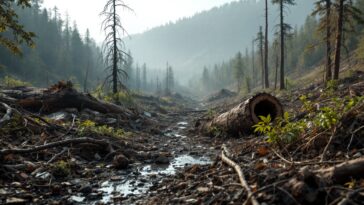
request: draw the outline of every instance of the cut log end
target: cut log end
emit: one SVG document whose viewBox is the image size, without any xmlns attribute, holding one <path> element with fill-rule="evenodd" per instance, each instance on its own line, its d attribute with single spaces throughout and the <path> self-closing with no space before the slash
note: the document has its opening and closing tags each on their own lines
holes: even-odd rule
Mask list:
<svg viewBox="0 0 364 205">
<path fill-rule="evenodd" d="M 260 93 L 240 104 L 229 111 L 222 114 L 216 117 L 210 121 L 205 123 L 200 126 L 200 128 L 204 133 L 211 134 L 216 130 L 219 130 L 231 136 L 235 136 L 236 137 L 252 133 L 252 126 L 256 124 L 260 121 L 260 116 L 271 116 L 272 121 L 279 117 L 283 117 L 283 109 L 281 104 L 277 98 L 267 93 Z"/>
<path fill-rule="evenodd" d="M 283 116 L 283 109 L 281 104 L 278 100 L 278 99 L 269 94 L 264 93 L 260 94 L 259 94 L 253 98 L 250 102 L 250 111 L 252 119 L 254 124 L 257 124 L 260 120 L 259 116 L 266 116 L 270 115 L 272 119 L 272 121 L 279 117 Z"/>
</svg>

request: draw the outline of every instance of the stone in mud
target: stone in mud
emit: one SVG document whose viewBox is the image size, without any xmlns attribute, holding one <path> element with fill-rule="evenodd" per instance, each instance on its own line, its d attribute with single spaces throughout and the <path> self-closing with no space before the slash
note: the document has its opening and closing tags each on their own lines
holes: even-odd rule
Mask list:
<svg viewBox="0 0 364 205">
<path fill-rule="evenodd" d="M 15 197 L 11 197 L 6 199 L 6 204 L 26 204 L 27 200 L 20 198 Z"/>
<path fill-rule="evenodd" d="M 79 191 L 84 194 L 86 194 L 86 195 L 91 193 L 92 191 L 92 187 L 89 185 L 85 185 L 81 187 Z"/>
<path fill-rule="evenodd" d="M 169 164 L 170 162 L 169 158 L 165 156 L 160 155 L 160 156 L 156 158 L 155 163 L 158 164 Z"/>
<path fill-rule="evenodd" d="M 120 155 L 116 155 L 113 160 L 113 164 L 114 168 L 119 169 L 124 169 L 128 168 L 130 161 L 129 163 L 129 159 L 122 154 L 118 154 Z"/>
</svg>

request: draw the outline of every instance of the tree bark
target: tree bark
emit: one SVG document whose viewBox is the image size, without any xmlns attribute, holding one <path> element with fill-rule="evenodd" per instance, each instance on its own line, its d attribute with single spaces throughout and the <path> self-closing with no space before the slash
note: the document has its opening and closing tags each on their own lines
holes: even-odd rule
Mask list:
<svg viewBox="0 0 364 205">
<path fill-rule="evenodd" d="M 342 40 L 343 22 L 344 3 L 344 0 L 340 0 L 339 5 L 339 9 L 338 13 L 339 13 L 337 24 L 336 43 L 335 59 L 334 70 L 334 74 L 333 79 L 336 80 L 339 78 L 339 74 L 341 57 L 341 48 Z"/>
<path fill-rule="evenodd" d="M 281 104 L 278 99 L 271 95 L 266 93 L 260 93 L 253 97 L 240 104 L 229 111 L 226 112 L 205 123 L 199 125 L 202 132 L 208 134 L 213 134 L 217 131 L 221 131 L 231 136 L 238 137 L 242 135 L 248 134 L 252 132 L 252 126 L 256 124 L 260 121 L 259 116 L 266 116 L 270 115 L 273 120 L 278 117 L 283 117 L 283 109 Z"/>
</svg>

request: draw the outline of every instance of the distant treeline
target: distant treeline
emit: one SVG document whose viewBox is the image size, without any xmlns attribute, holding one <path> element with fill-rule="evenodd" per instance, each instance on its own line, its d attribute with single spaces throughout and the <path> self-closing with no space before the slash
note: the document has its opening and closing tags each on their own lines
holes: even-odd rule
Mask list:
<svg viewBox="0 0 364 205">
<path fill-rule="evenodd" d="M 256 38 L 251 39 L 253 45 L 244 51 L 238 53 L 228 61 L 212 66 L 205 66 L 201 75 L 190 80 L 190 86 L 197 88 L 201 92 L 210 92 L 226 87 L 245 92 L 249 91 L 255 87 L 262 88 L 262 71 L 263 67 L 261 46 L 259 40 L 264 36 L 258 31 Z M 300 27 L 294 27 L 286 38 L 286 48 L 285 65 L 288 84 L 292 78 L 299 76 L 321 65 L 325 65 L 326 50 L 323 31 L 319 31 L 323 21 L 316 16 L 311 15 L 307 17 L 304 25 Z M 352 55 L 354 57 L 364 59 L 364 25 L 353 21 L 351 25 L 355 28 L 350 32 L 344 29 L 342 59 Z M 269 72 L 269 76 L 271 87 L 275 88 L 275 82 L 278 81 L 277 87 L 279 87 L 279 40 L 277 34 L 273 41 L 269 42 L 269 54 L 268 58 Z M 355 7 L 359 10 L 364 12 L 364 0 L 359 0 L 354 3 Z M 333 22 L 337 17 L 333 16 Z M 276 78 L 276 72 L 278 75 Z M 318 77 L 324 77 L 324 75 Z"/>
<path fill-rule="evenodd" d="M 39 0 L 33 0 L 31 8 L 22 9 L 14 5 L 19 18 L 20 23 L 24 25 L 26 30 L 33 31 L 36 35 L 34 48 L 30 48 L 26 46 L 22 46 L 22 56 L 16 56 L 7 49 L 0 46 L 0 77 L 7 75 L 11 75 L 17 78 L 30 82 L 35 85 L 41 86 L 45 86 L 60 80 L 71 80 L 82 88 L 86 85 L 86 88 L 94 87 L 103 80 L 103 65 L 101 52 L 99 48 L 91 37 L 88 31 L 81 34 L 77 27 L 76 23 L 70 24 L 68 16 L 61 17 L 57 8 L 49 10 L 41 8 L 41 4 Z M 11 38 L 11 33 L 4 33 L 2 34 Z"/>
</svg>

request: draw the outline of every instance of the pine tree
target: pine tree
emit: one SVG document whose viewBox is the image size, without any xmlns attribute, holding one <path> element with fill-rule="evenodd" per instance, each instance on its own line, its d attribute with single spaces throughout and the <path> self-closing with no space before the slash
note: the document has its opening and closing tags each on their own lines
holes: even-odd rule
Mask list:
<svg viewBox="0 0 364 205">
<path fill-rule="evenodd" d="M 331 27 L 332 17 L 331 12 L 332 8 L 332 4 L 331 0 L 320 0 L 315 3 L 315 9 L 312 15 L 320 15 L 321 17 L 320 24 L 318 28 L 318 30 L 321 34 L 321 32 L 325 32 L 325 36 L 324 39 L 326 43 L 326 62 L 325 71 L 326 69 L 325 76 L 325 80 L 327 81 L 332 79 L 332 71 L 331 46 L 331 41 L 332 25 Z"/>
<path fill-rule="evenodd" d="M 91 47 L 91 42 L 90 33 L 89 29 L 86 30 L 85 39 L 85 49 L 86 61 L 86 65 L 84 81 L 84 92 L 87 92 L 88 90 L 88 83 L 89 75 L 90 71 L 91 61 L 90 59 L 92 54 Z"/>
<path fill-rule="evenodd" d="M 18 20 L 18 16 L 14 9 L 14 2 L 18 6 L 23 8 L 31 6 L 31 0 L 8 0 L 4 1 L 0 1 L 0 45 L 4 46 L 14 53 L 17 54 L 21 54 L 20 44 L 23 42 L 32 47 L 35 45 L 33 39 L 36 35 L 32 32 L 25 31 L 24 26 L 20 25 Z M 2 35 L 5 32 L 10 30 L 14 40 L 8 38 Z"/>
<path fill-rule="evenodd" d="M 255 40 L 257 42 L 258 50 L 259 48 L 260 57 L 261 73 L 261 79 L 262 87 L 264 90 L 265 86 L 264 77 L 265 77 L 264 70 L 264 37 L 262 29 L 262 26 L 260 26 L 259 31 Z"/>
<path fill-rule="evenodd" d="M 279 29 L 280 37 L 280 88 L 281 90 L 285 89 L 285 35 L 286 37 L 288 31 L 291 27 L 287 24 L 285 23 L 284 18 L 284 9 L 286 5 L 294 5 L 296 1 L 292 0 L 272 0 L 273 5 L 274 4 L 278 4 L 279 5 L 280 17 Z"/>
<path fill-rule="evenodd" d="M 202 83 L 205 90 L 209 91 L 210 89 L 210 78 L 209 71 L 206 66 L 205 68 L 204 66 L 202 77 Z"/>
<path fill-rule="evenodd" d="M 141 74 L 139 65 L 137 65 L 136 68 L 136 89 L 139 93 L 140 92 L 141 84 L 141 78 L 140 74 Z"/>
<path fill-rule="evenodd" d="M 166 73 L 165 78 L 165 95 L 167 95 L 167 96 L 171 94 L 173 90 L 174 84 L 174 76 L 172 68 L 167 61 Z"/>
<path fill-rule="evenodd" d="M 256 78 L 255 63 L 255 40 L 253 40 L 252 43 L 252 74 L 253 86 L 254 88 L 257 84 L 256 83 Z"/>
<path fill-rule="evenodd" d="M 268 0 L 265 0 L 265 30 L 264 51 L 264 86 L 265 88 L 269 88 L 269 77 L 268 60 L 268 27 Z"/>
<path fill-rule="evenodd" d="M 278 77 L 279 61 L 279 40 L 277 39 L 275 39 L 272 46 L 273 48 L 273 58 L 275 66 L 275 78 L 274 87 L 275 91 L 277 89 Z"/>
<path fill-rule="evenodd" d="M 142 80 L 143 78 L 142 82 L 143 80 L 142 84 L 142 87 L 144 91 L 147 89 L 147 67 L 145 63 L 144 63 L 142 67 L 143 71 L 142 69 Z"/>
<path fill-rule="evenodd" d="M 240 92 L 242 87 L 244 71 L 243 70 L 243 61 L 241 52 L 238 52 L 234 60 L 234 76 L 236 80 L 237 88 L 237 92 Z"/>
<path fill-rule="evenodd" d="M 126 56 L 126 60 L 124 65 L 125 69 L 124 67 L 126 73 L 128 77 L 126 78 L 124 78 L 127 83 L 126 83 L 128 88 L 132 87 L 132 83 L 135 79 L 135 77 L 133 75 L 133 58 L 130 50 L 129 50 L 127 55 Z"/>
<path fill-rule="evenodd" d="M 362 12 L 357 8 L 354 5 L 352 0 L 336 0 L 336 5 L 338 16 L 336 24 L 335 50 L 334 63 L 334 72 L 333 79 L 335 80 L 339 79 L 340 66 L 341 60 L 341 49 L 343 45 L 343 38 L 344 34 L 350 32 L 354 32 L 355 30 L 355 26 L 353 26 L 353 21 L 357 21 L 358 23 L 363 24 L 363 20 L 361 16 Z"/>
</svg>

